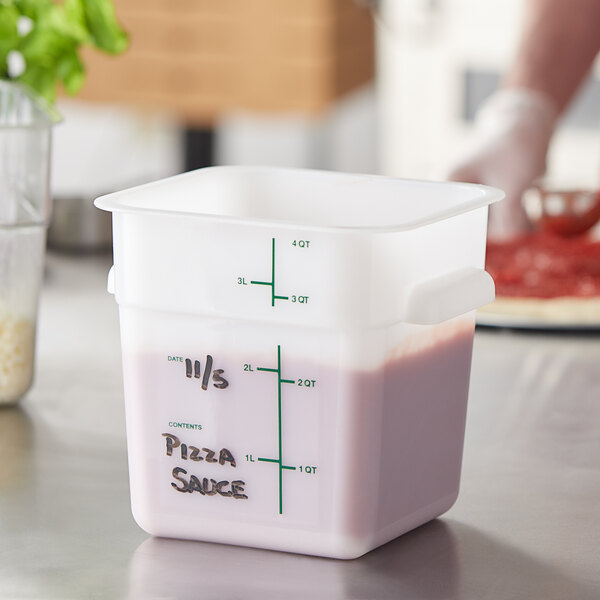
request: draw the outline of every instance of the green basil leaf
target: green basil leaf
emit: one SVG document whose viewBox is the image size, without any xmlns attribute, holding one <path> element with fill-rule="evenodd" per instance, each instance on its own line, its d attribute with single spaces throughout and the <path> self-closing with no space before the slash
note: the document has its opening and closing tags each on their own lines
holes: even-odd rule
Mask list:
<svg viewBox="0 0 600 600">
<path fill-rule="evenodd" d="M 67 16 L 71 21 L 80 23 L 83 26 L 85 26 L 85 0 L 64 0 L 63 6 Z"/>
<path fill-rule="evenodd" d="M 8 77 L 8 67 L 6 59 L 10 51 L 16 49 L 19 39 L 17 25 L 19 13 L 14 6 L 0 4 L 0 77 Z"/>
<path fill-rule="evenodd" d="M 65 0 L 63 5 L 65 18 L 69 26 L 72 30 L 82 42 L 91 42 L 90 34 L 87 28 L 85 12 L 85 0 Z"/>
<path fill-rule="evenodd" d="M 73 95 L 79 91 L 83 85 L 85 77 L 85 71 L 84 66 L 76 52 L 73 52 L 65 55 L 57 64 L 57 75 L 62 82 L 67 93 Z"/>
<path fill-rule="evenodd" d="M 48 103 L 53 104 L 56 96 L 55 81 L 55 72 L 40 65 L 28 65 L 24 73 L 17 79 L 28 86 L 45 99 Z"/>
<path fill-rule="evenodd" d="M 8 78 L 7 54 L 12 50 L 19 50 L 25 61 L 25 72 L 17 79 L 27 85 L 51 103 L 55 100 L 57 82 L 61 82 L 68 93 L 74 94 L 82 87 L 85 75 L 85 70 L 78 53 L 81 46 L 88 44 L 113 54 L 122 52 L 128 46 L 128 37 L 118 23 L 112 0 L 0 0 L 0 78 Z M 18 34 L 18 20 L 21 15 L 32 19 L 33 27 L 24 37 Z"/>
<path fill-rule="evenodd" d="M 128 45 L 128 37 L 118 23 L 113 5 L 111 0 L 86 0 L 84 4 L 86 17 L 87 26 L 94 44 L 99 48 L 111 54 L 116 54 L 124 51 Z"/>
<path fill-rule="evenodd" d="M 64 36 L 59 32 L 52 28 L 36 27 L 27 37 L 22 40 L 19 49 L 23 55 L 28 65 L 39 65 L 48 68 L 52 66 L 64 53 L 72 50 L 77 47 L 77 41 Z"/>
<path fill-rule="evenodd" d="M 40 26 L 52 30 L 65 39 L 65 43 L 70 42 L 84 43 L 89 40 L 88 32 L 81 22 L 71 19 L 70 13 L 69 15 L 62 5 L 55 5 L 53 10 L 46 12 L 40 22 Z"/>
<path fill-rule="evenodd" d="M 18 10 L 20 14 L 28 17 L 35 21 L 39 19 L 41 15 L 50 10 L 55 6 L 52 0 L 13 0 L 14 5 Z"/>
</svg>

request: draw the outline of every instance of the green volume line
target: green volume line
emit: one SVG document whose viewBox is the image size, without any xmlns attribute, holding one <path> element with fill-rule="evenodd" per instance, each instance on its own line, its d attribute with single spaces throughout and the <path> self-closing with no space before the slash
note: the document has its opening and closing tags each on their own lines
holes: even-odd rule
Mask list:
<svg viewBox="0 0 600 600">
<path fill-rule="evenodd" d="M 275 292 L 275 238 L 272 238 L 272 279 L 273 283 L 272 292 L 272 306 L 275 306 L 275 299 L 287 300 L 290 298 L 286 296 L 276 295 Z"/>
<path fill-rule="evenodd" d="M 286 296 L 276 295 L 275 290 L 275 238 L 272 238 L 271 275 L 271 281 L 267 282 L 261 281 L 253 281 L 251 280 L 250 284 L 261 285 L 266 285 L 271 287 L 271 306 L 274 307 L 276 299 L 287 300 L 290 298 Z"/>
<path fill-rule="evenodd" d="M 276 305 L 275 304 L 275 238 L 272 238 L 272 255 L 271 276 L 271 280 L 273 284 L 271 287 L 271 298 L 272 306 Z"/>
<path fill-rule="evenodd" d="M 277 463 L 278 467 L 279 506 L 279 514 L 283 514 L 283 496 L 282 492 L 283 484 L 283 479 L 282 474 L 284 469 L 289 470 L 296 470 L 296 467 L 283 465 L 282 456 L 282 394 L 281 383 L 288 383 L 294 384 L 295 380 L 282 379 L 281 374 L 281 346 L 277 345 L 277 369 L 260 367 L 257 367 L 257 371 L 272 372 L 277 373 L 278 379 L 278 459 L 260 458 L 256 460 L 263 462 Z"/>
<path fill-rule="evenodd" d="M 280 345 L 277 346 L 277 360 L 278 382 L 278 438 L 279 474 L 279 514 L 282 514 L 282 472 L 283 474 L 282 465 L 282 430 L 281 407 L 281 358 Z"/>
</svg>

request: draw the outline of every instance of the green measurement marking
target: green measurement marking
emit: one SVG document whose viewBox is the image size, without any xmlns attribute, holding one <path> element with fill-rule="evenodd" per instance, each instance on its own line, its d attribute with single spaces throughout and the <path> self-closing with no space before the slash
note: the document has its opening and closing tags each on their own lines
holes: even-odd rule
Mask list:
<svg viewBox="0 0 600 600">
<path fill-rule="evenodd" d="M 280 461 L 277 459 L 272 459 L 259 457 L 257 460 L 263 462 L 269 462 L 278 464 Z M 293 470 L 296 470 L 296 467 L 292 466 L 283 465 L 282 464 L 281 469 Z"/>
<path fill-rule="evenodd" d="M 271 276 L 271 281 L 266 282 L 264 281 L 255 281 L 251 280 L 250 283 L 256 285 L 265 285 L 271 287 L 271 304 L 274 308 L 275 304 L 275 300 L 287 300 L 290 298 L 287 296 L 283 296 L 275 294 L 275 238 L 272 238 L 272 253 Z"/>
<path fill-rule="evenodd" d="M 283 486 L 283 478 L 282 476 L 283 470 L 296 470 L 296 467 L 284 465 L 282 458 L 282 383 L 294 384 L 295 380 L 282 379 L 281 374 L 281 346 L 277 345 L 277 369 L 261 367 L 257 367 L 257 371 L 272 372 L 277 373 L 278 389 L 278 459 L 264 458 L 259 457 L 257 460 L 261 462 L 268 462 L 278 464 L 279 509 L 279 514 L 283 514 L 282 490 Z"/>
</svg>

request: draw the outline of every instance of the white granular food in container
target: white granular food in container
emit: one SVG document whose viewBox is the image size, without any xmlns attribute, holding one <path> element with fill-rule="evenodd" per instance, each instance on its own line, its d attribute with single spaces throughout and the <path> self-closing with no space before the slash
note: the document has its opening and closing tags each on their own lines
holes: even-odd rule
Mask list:
<svg viewBox="0 0 600 600">
<path fill-rule="evenodd" d="M 7 310 L 0 307 L 0 404 L 6 404 L 15 402 L 27 391 L 32 379 L 34 349 L 35 343 L 35 327 L 32 321 L 24 317 L 16 315 Z"/>
</svg>

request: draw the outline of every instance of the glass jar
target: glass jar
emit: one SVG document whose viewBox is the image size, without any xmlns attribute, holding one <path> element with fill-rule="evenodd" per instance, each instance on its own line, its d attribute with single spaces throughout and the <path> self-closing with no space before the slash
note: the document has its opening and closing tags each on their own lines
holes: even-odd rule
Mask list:
<svg viewBox="0 0 600 600">
<path fill-rule="evenodd" d="M 27 392 L 33 380 L 38 299 L 43 272 L 46 232 L 51 206 L 49 191 L 50 144 L 52 125 L 58 121 L 58 115 L 20 85 L 0 80 L 0 404 L 14 404 Z"/>
</svg>

